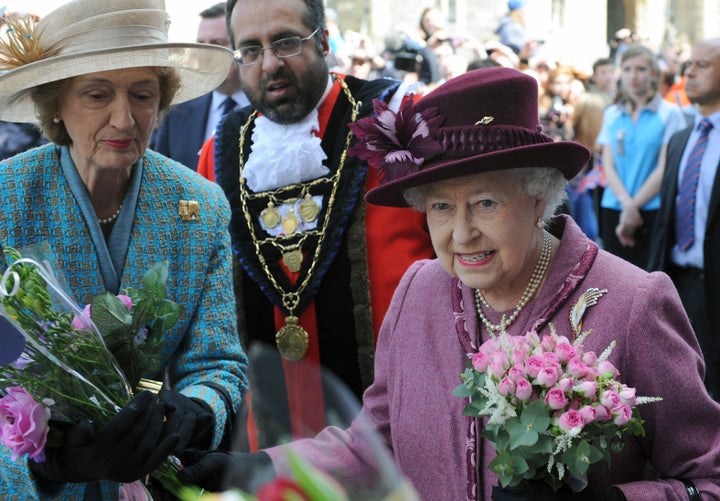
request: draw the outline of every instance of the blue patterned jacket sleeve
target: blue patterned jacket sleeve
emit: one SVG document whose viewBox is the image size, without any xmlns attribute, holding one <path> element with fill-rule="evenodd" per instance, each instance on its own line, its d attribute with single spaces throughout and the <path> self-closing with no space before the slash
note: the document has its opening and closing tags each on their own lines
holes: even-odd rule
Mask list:
<svg viewBox="0 0 720 501">
<path fill-rule="evenodd" d="M 218 385 L 227 390 L 234 412 L 238 409 L 247 388 L 247 359 L 237 336 L 234 296 L 232 286 L 232 262 L 228 229 L 229 203 L 219 187 L 179 164 L 149 150 L 145 157 L 142 181 L 121 281 L 121 289 L 141 286 L 144 273 L 160 260 L 169 264 L 168 297 L 182 305 L 183 311 L 178 322 L 165 336 L 161 362 L 166 373 L 147 375 L 156 379 L 166 378 L 174 388 L 186 395 L 206 400 L 216 415 L 216 432 L 213 446 L 217 445 L 228 416 L 221 395 L 211 386 Z M 0 200 L 3 215 L 0 219 L 0 245 L 10 245 L 20 248 L 45 243 L 52 251 L 56 270 L 63 278 L 69 293 L 81 305 L 104 290 L 96 249 L 90 237 L 87 224 L 60 168 L 55 146 L 48 145 L 0 162 Z M 23 461 L 12 463 L 7 449 L 0 447 L 0 499 L 83 500 L 84 484 L 67 484 L 52 492 L 40 490 Z M 181 201 L 196 201 L 200 210 L 195 220 L 183 220 L 178 211 Z M 102 482 L 103 499 L 117 499 L 117 484 Z"/>
</svg>

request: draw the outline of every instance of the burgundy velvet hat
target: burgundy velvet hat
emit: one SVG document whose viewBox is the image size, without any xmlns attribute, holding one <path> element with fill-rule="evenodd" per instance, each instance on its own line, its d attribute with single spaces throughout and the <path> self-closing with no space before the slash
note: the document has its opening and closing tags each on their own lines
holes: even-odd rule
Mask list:
<svg viewBox="0 0 720 501">
<path fill-rule="evenodd" d="M 559 169 L 567 179 L 573 178 L 590 159 L 590 151 L 580 144 L 566 141 L 556 141 L 541 132 L 538 117 L 538 88 L 535 78 L 514 69 L 495 67 L 475 70 L 454 78 L 415 102 L 407 98 L 397 113 L 390 111 L 384 101 L 374 100 L 375 116 L 364 118 L 350 125 L 359 141 L 347 152 L 365 159 L 379 167 L 380 185 L 366 193 L 366 201 L 378 205 L 400 207 L 407 205 L 403 197 L 403 190 L 428 183 L 496 170 L 530 167 L 550 167 Z"/>
</svg>

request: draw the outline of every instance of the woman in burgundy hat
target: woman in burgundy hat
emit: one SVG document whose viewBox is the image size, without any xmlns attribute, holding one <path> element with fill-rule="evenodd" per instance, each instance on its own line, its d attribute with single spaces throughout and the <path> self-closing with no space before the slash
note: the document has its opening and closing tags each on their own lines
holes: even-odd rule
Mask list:
<svg viewBox="0 0 720 501">
<path fill-rule="evenodd" d="M 614 341 L 609 361 L 618 369 L 621 382 L 636 389 L 638 395 L 662 397 L 662 401 L 640 406 L 646 435 L 628 437 L 626 447 L 612 456 L 610 466 L 592 465 L 587 476 L 587 487 L 572 498 L 591 500 L 643 500 L 720 498 L 720 406 L 709 398 L 702 381 L 704 367 L 700 350 L 673 284 L 664 273 L 648 273 L 598 248 L 567 215 L 553 216 L 564 196 L 565 185 L 589 159 L 589 151 L 579 143 L 556 142 L 540 132 L 538 124 L 537 84 L 533 78 L 511 68 L 487 68 L 464 74 L 443 85 L 414 104 L 408 103 L 396 114 L 376 103 L 376 115 L 352 125 L 359 141 L 350 152 L 381 166 L 381 185 L 367 194 L 367 202 L 388 206 L 411 206 L 425 212 L 437 259 L 417 261 L 405 274 L 383 323 L 375 359 L 375 381 L 363 396 L 363 409 L 422 500 L 501 500 L 498 477 L 488 466 L 497 454 L 481 434 L 482 420 L 462 415 L 467 401 L 452 395 L 470 353 L 503 331 L 514 337 L 534 330 L 540 337 L 553 331 L 571 340 L 590 329 L 583 349 L 600 354 Z M 326 429 L 315 438 L 291 443 L 292 448 L 345 482 L 352 478 L 366 450 L 352 425 L 348 430 Z M 209 488 L 243 484 L 258 457 L 211 454 L 184 474 L 201 483 L 216 475 Z M 257 453 L 270 458 L 277 473 L 286 472 L 283 446 Z M 509 499 L 566 499 L 526 490 Z"/>
</svg>

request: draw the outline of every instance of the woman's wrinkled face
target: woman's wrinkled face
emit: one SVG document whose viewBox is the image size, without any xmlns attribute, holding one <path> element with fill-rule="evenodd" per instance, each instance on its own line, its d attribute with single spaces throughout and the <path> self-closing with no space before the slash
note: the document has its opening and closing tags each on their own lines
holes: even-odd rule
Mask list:
<svg viewBox="0 0 720 501">
<path fill-rule="evenodd" d="M 157 118 L 160 99 L 160 86 L 157 69 L 150 67 L 142 67 L 93 73 L 71 78 L 66 82 L 61 94 L 58 118 L 62 120 L 72 141 L 70 151 L 78 169 L 94 169 L 98 170 L 127 168 L 135 164 L 147 149 Z"/>
<path fill-rule="evenodd" d="M 443 266 L 450 274 L 458 277 L 466 286 L 492 292 L 499 295 L 514 294 L 518 287 L 521 291 L 527 283 L 537 260 L 538 235 L 537 220 L 543 216 L 545 204 L 541 199 L 528 196 L 521 191 L 519 179 L 510 171 L 495 171 L 433 183 L 426 188 L 424 199 L 427 221 L 434 249 Z"/>
</svg>

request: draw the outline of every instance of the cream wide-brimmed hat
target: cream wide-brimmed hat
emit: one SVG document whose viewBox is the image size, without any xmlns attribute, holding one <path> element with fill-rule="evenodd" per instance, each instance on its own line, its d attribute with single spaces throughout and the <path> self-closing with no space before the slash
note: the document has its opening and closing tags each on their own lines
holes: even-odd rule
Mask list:
<svg viewBox="0 0 720 501">
<path fill-rule="evenodd" d="M 17 122 L 37 122 L 34 105 L 30 97 L 30 89 L 39 85 L 89 73 L 137 67 L 173 67 L 180 76 L 181 86 L 172 103 L 186 101 L 211 91 L 225 80 L 233 63 L 232 52 L 226 48 L 208 44 L 188 43 L 169 43 L 167 35 L 170 20 L 163 0 L 75 0 L 65 4 L 43 17 L 31 33 L 19 33 L 13 30 L 3 33 L 3 37 L 23 37 L 17 41 L 30 50 L 25 51 L 29 61 L 14 61 L 15 66 L 0 73 L 0 120 Z M 8 60 L 0 56 L 0 66 L 8 68 Z"/>
</svg>

